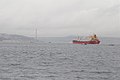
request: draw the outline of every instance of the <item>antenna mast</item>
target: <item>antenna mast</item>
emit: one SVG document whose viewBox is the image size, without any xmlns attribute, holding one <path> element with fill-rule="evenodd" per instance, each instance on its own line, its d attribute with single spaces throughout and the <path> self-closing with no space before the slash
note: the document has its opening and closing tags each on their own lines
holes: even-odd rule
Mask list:
<svg viewBox="0 0 120 80">
<path fill-rule="evenodd" d="M 37 41 L 37 27 L 35 31 L 35 37 Z"/>
</svg>

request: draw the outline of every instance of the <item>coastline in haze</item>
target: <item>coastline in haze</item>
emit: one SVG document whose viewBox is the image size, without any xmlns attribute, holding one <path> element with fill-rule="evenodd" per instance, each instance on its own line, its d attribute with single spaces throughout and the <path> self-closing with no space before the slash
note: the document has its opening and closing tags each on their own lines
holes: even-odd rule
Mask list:
<svg viewBox="0 0 120 80">
<path fill-rule="evenodd" d="M 0 41 L 4 42 L 4 41 L 8 42 L 6 41 L 12 41 L 10 42 L 14 41 L 15 42 L 16 41 L 20 41 L 25 42 L 23 41 L 28 42 L 32 42 L 47 43 L 72 43 L 72 40 L 77 38 L 77 36 L 73 36 L 61 37 L 38 37 L 37 40 L 37 42 L 35 38 L 36 37 L 29 37 L 21 35 L 14 34 L 13 36 L 13 34 L 9 34 L 1 33 L 0 36 Z M 108 37 L 99 37 L 99 38 L 101 42 L 100 44 L 120 44 L 120 38 Z"/>
</svg>

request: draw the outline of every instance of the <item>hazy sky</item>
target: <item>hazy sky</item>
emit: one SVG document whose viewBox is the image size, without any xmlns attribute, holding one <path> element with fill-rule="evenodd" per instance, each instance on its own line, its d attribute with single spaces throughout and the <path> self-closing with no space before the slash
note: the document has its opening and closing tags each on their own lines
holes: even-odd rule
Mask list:
<svg viewBox="0 0 120 80">
<path fill-rule="evenodd" d="M 19 34 L 29 36 L 34 36 L 35 34 L 35 28 L 39 29 L 38 30 L 38 36 L 60 36 L 79 35 L 87 35 L 95 33 L 99 35 L 100 36 L 116 37 L 120 37 L 120 0 L 0 0 L 0 33 Z"/>
</svg>

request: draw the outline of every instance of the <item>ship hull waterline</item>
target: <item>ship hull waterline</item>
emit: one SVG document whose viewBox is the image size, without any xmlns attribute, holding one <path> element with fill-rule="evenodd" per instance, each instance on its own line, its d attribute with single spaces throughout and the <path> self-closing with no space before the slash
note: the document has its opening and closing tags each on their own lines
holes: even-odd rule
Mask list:
<svg viewBox="0 0 120 80">
<path fill-rule="evenodd" d="M 73 40 L 73 44 L 86 44 L 84 45 L 89 44 L 99 44 L 101 42 L 99 41 L 81 41 Z"/>
</svg>

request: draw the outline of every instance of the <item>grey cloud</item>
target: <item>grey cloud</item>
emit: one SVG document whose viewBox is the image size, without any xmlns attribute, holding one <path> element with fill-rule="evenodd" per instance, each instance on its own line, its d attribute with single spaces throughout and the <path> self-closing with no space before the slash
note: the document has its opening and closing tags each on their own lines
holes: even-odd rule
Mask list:
<svg viewBox="0 0 120 80">
<path fill-rule="evenodd" d="M 120 24 L 119 23 L 119 17 L 120 11 L 119 13 L 120 7 L 119 6 L 120 4 L 118 3 L 120 0 L 76 0 L 1 0 L 0 3 L 0 31 L 6 33 L 16 33 L 30 36 L 34 36 L 34 29 L 37 28 L 38 28 L 39 36 L 59 36 L 72 35 L 78 33 L 78 34 L 91 33 L 95 33 L 99 34 L 103 36 L 106 34 L 108 34 L 108 35 L 105 36 L 110 36 L 109 34 L 113 34 L 112 36 L 116 36 L 116 34 L 119 34 L 119 30 L 114 29 L 117 28 L 119 29 Z M 115 31 L 117 31 L 115 35 Z M 110 28 L 109 29 L 109 30 L 106 29 Z"/>
</svg>

